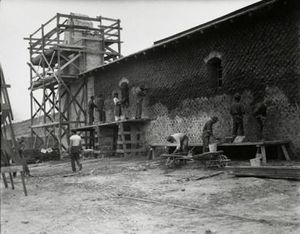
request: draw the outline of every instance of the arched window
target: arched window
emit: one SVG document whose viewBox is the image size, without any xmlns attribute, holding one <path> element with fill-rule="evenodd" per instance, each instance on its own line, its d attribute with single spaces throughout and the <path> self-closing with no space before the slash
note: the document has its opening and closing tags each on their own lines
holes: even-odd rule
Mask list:
<svg viewBox="0 0 300 234">
<path fill-rule="evenodd" d="M 217 52 L 211 52 L 208 57 L 204 60 L 207 66 L 208 76 L 210 83 L 212 88 L 219 88 L 223 86 L 223 70 L 222 65 L 221 54 Z"/>
</svg>

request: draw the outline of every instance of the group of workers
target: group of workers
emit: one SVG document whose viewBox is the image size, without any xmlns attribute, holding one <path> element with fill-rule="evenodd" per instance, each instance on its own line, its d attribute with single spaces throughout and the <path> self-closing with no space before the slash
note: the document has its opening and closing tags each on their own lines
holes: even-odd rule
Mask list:
<svg viewBox="0 0 300 234">
<path fill-rule="evenodd" d="M 244 125 L 243 121 L 245 113 L 245 109 L 241 101 L 241 94 L 234 94 L 234 100 L 230 108 L 230 113 L 232 117 L 232 136 L 233 140 L 237 136 L 244 136 Z M 75 162 L 81 171 L 82 165 L 79 160 L 79 157 L 81 149 L 81 137 L 73 130 L 73 134 L 70 138 L 70 150 L 72 170 L 76 172 Z M 256 119 L 259 127 L 259 139 L 263 139 L 263 131 L 264 125 L 267 115 L 267 107 L 271 105 L 271 100 L 267 99 L 259 103 L 254 107 L 253 115 Z M 212 139 L 217 139 L 213 132 L 213 126 L 218 122 L 219 118 L 213 115 L 205 124 L 202 132 L 203 152 L 207 152 L 209 151 L 208 147 Z M 167 141 L 171 143 L 175 143 L 176 147 L 173 153 L 179 153 L 188 154 L 189 140 L 188 136 L 183 133 L 176 133 L 167 137 Z M 104 100 L 102 95 L 98 95 L 95 105 L 93 96 L 89 103 L 89 122 L 91 123 L 94 121 L 93 116 L 94 107 L 98 109 L 100 121 L 105 121 Z M 113 98 L 114 106 L 115 121 L 121 120 L 122 112 L 122 108 L 128 108 L 130 101 L 123 98 L 119 99 L 118 93 L 115 93 Z M 136 118 L 141 118 L 143 97 L 146 95 L 146 90 L 143 86 L 139 86 L 136 91 L 137 97 L 137 101 Z"/>
<path fill-rule="evenodd" d="M 96 97 L 96 101 L 94 96 L 91 96 L 89 101 L 88 104 L 88 114 L 89 118 L 88 120 L 88 124 L 91 125 L 94 123 L 94 110 L 96 109 L 99 115 L 99 121 L 103 123 L 106 121 L 106 115 L 104 105 L 104 98 L 102 94 L 101 94 Z"/>
<path fill-rule="evenodd" d="M 230 113 L 232 117 L 232 138 L 234 139 L 238 136 L 244 136 L 244 125 L 243 121 L 245 113 L 245 109 L 241 102 L 241 94 L 234 94 L 234 100 L 230 108 Z M 262 102 L 258 103 L 254 108 L 253 115 L 257 121 L 259 128 L 258 130 L 259 134 L 259 139 L 263 141 L 263 131 L 267 114 L 267 109 L 271 104 L 271 100 L 267 99 Z M 203 152 L 207 152 L 209 151 L 208 147 L 211 139 L 219 139 L 214 136 L 213 131 L 213 125 L 218 122 L 218 117 L 214 116 L 207 121 L 204 126 L 202 132 Z M 171 143 L 176 143 L 176 147 L 173 153 L 179 153 L 188 154 L 188 144 L 189 140 L 187 135 L 183 133 L 176 133 L 167 137 L 167 141 Z"/>
<path fill-rule="evenodd" d="M 121 98 L 119 98 L 119 92 L 114 92 L 113 96 L 114 112 L 114 118 L 116 122 L 122 120 L 127 119 L 126 114 L 127 110 L 129 107 L 129 82 L 126 78 L 122 78 L 119 84 L 120 91 L 121 95 Z M 100 123 L 106 123 L 105 100 L 103 94 L 101 94 L 96 97 L 92 96 L 88 102 L 88 124 L 93 125 L 95 120 L 94 115 L 95 109 L 98 113 Z M 71 165 L 74 172 L 76 171 L 76 163 L 81 171 L 82 165 L 80 162 L 80 154 L 82 147 L 81 143 L 82 139 L 74 130 L 70 139 L 70 144 L 69 151 L 71 158 Z M 136 108 L 135 119 L 142 119 L 142 111 L 143 101 L 145 96 L 148 89 L 142 84 L 133 88 L 134 92 L 136 96 Z"/>
<path fill-rule="evenodd" d="M 128 118 L 127 113 L 126 115 L 127 110 L 129 107 L 129 93 L 127 92 L 127 88 L 121 86 L 121 98 L 119 98 L 119 96 L 118 91 L 114 93 L 113 101 L 114 105 L 114 113 L 115 121 L 118 121 L 123 120 Z M 135 119 L 141 119 L 142 117 L 142 109 L 144 97 L 146 96 L 147 89 L 144 85 L 140 85 L 140 86 L 135 87 L 134 92 L 135 90 L 136 98 L 136 108 Z"/>
<path fill-rule="evenodd" d="M 114 113 L 114 117 L 115 121 L 123 120 L 128 118 L 126 115 L 127 110 L 129 107 L 129 90 L 128 83 L 124 82 L 120 85 L 121 94 L 121 98 L 119 98 L 119 92 L 115 92 L 113 95 Z M 94 115 L 94 109 L 98 110 L 99 122 L 102 123 L 106 122 L 106 114 L 105 109 L 104 98 L 102 94 L 101 94 L 96 97 L 91 96 L 88 104 L 88 124 L 93 126 L 95 120 Z M 135 119 L 141 119 L 142 115 L 142 111 L 143 101 L 146 94 L 147 88 L 145 88 L 143 84 L 139 86 L 135 87 L 136 101 L 136 108 Z"/>
</svg>

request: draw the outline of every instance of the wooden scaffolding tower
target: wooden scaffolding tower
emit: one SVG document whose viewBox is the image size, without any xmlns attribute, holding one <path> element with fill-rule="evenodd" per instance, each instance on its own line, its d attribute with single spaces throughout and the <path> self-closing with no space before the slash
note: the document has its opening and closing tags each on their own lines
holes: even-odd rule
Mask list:
<svg viewBox="0 0 300 234">
<path fill-rule="evenodd" d="M 69 142 L 69 132 L 71 128 L 83 126 L 87 123 L 87 106 L 89 90 L 87 78 L 79 78 L 79 74 L 86 71 L 110 62 L 115 60 L 121 57 L 120 20 L 100 16 L 95 18 L 74 14 L 67 15 L 58 13 L 34 32 L 29 37 L 24 39 L 29 41 L 29 47 L 30 59 L 28 63 L 30 70 L 30 89 L 31 111 L 31 135 L 33 139 L 39 139 L 47 149 L 49 138 L 55 144 L 61 153 L 67 149 Z"/>
</svg>

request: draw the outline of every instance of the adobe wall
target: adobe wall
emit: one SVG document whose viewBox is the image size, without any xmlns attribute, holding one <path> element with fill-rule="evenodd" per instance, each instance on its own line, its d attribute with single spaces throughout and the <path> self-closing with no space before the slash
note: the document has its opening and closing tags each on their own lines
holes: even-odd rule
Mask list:
<svg viewBox="0 0 300 234">
<path fill-rule="evenodd" d="M 138 55 L 108 66 L 94 73 L 95 81 L 95 95 L 103 93 L 106 98 L 107 120 L 113 120 L 113 113 L 112 92 L 118 89 L 118 82 L 123 77 L 129 79 L 131 88 L 143 83 L 150 88 L 148 95 L 144 104 L 144 117 L 154 118 L 147 129 L 147 142 L 152 143 L 163 143 L 168 134 L 176 132 L 187 132 L 193 142 L 201 142 L 201 134 L 203 125 L 209 117 L 214 115 L 219 117 L 220 121 L 215 127 L 216 135 L 223 137 L 231 135 L 231 119 L 229 113 L 229 107 L 234 93 L 238 92 L 242 93 L 242 101 L 246 108 L 245 129 L 248 140 L 255 140 L 257 136 L 255 119 L 252 115 L 253 105 L 267 97 L 271 97 L 274 102 L 268 113 L 268 120 L 265 130 L 265 139 L 290 139 L 296 149 L 300 154 L 300 108 L 299 27 L 299 4 L 295 2 L 296 6 L 284 5 L 267 10 L 243 17 L 237 21 L 229 22 L 216 28 L 210 29 L 204 32 L 191 35 L 172 44 L 168 43 L 166 47 L 160 47 Z M 224 80 L 223 88 L 218 89 L 212 87 L 208 75 L 205 60 L 212 51 L 221 54 Z M 131 105 L 130 117 L 134 117 L 134 108 L 135 97 L 131 91 L 130 101 Z"/>
</svg>

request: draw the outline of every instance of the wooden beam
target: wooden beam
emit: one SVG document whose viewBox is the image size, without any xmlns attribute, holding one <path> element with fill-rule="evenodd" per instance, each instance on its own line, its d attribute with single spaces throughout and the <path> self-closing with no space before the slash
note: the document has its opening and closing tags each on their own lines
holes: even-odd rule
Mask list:
<svg viewBox="0 0 300 234">
<path fill-rule="evenodd" d="M 77 100 L 77 99 L 73 97 L 71 90 L 69 88 L 63 80 L 64 79 L 60 79 L 60 77 L 58 77 L 55 73 L 55 71 L 53 74 L 57 81 L 57 82 L 62 84 L 65 89 L 66 89 L 69 94 L 71 98 L 79 107 L 84 114 L 85 111 Z M 44 54 L 41 55 L 44 57 L 46 64 L 47 62 L 48 67 L 52 69 Z"/>
<path fill-rule="evenodd" d="M 249 166 L 249 167 L 245 166 L 235 167 L 231 166 L 229 167 L 225 167 L 225 169 L 231 171 L 233 175 L 237 176 L 254 177 L 272 178 L 279 179 L 289 179 L 300 180 L 300 167 L 298 166 L 289 167 L 279 166 L 269 166 L 253 167 Z"/>
<path fill-rule="evenodd" d="M 95 18 L 91 17 L 76 15 L 71 15 L 58 13 L 58 16 L 62 18 L 75 19 L 77 19 L 89 21 L 99 21 L 99 19 L 94 17 Z"/>
<path fill-rule="evenodd" d="M 291 160 L 289 156 L 288 152 L 285 145 L 282 144 L 281 147 L 282 150 L 286 160 L 289 161 Z"/>
<path fill-rule="evenodd" d="M 53 123 L 49 123 L 37 125 L 32 125 L 31 128 L 43 128 L 53 126 L 55 126 L 59 125 L 59 122 L 51 122 Z"/>
</svg>

